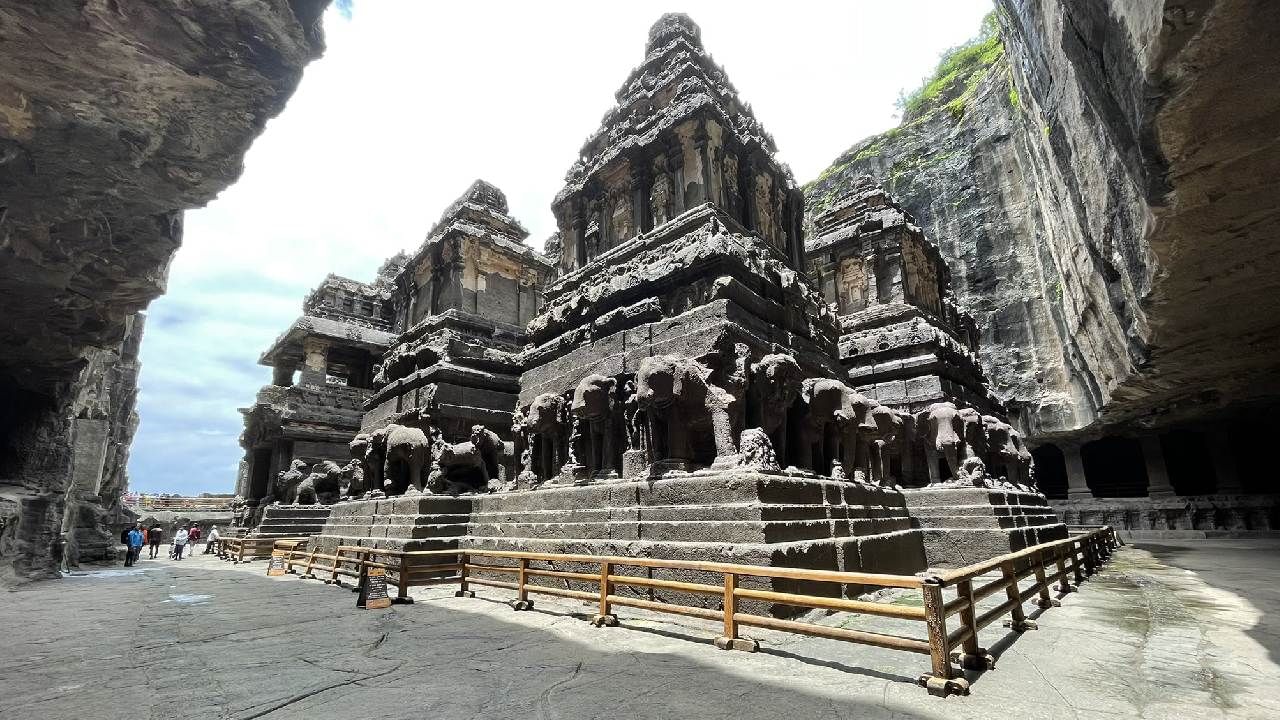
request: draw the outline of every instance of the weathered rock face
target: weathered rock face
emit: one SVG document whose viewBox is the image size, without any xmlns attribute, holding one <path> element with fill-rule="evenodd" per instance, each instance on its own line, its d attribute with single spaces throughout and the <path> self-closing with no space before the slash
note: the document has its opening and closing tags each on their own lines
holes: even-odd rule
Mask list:
<svg viewBox="0 0 1280 720">
<path fill-rule="evenodd" d="M 1000 36 L 986 39 L 911 108 L 900 127 L 855 145 L 806 189 L 811 215 L 864 172 L 880 178 L 940 244 L 951 265 L 957 294 L 980 321 L 983 363 L 997 390 L 1020 406 L 1027 428 L 1040 438 L 1101 433 L 1105 428 L 1165 426 L 1276 396 L 1277 313 L 1280 254 L 1272 242 L 1280 206 L 1274 187 L 1280 150 L 1271 139 L 1280 123 L 1276 53 L 1247 39 L 1280 28 L 1280 12 L 1265 2 L 1166 4 L 1100 0 L 1075 3 L 1001 0 Z"/>
<path fill-rule="evenodd" d="M 177 5 L 163 1 L 126 3 L 91 0 L 79 3 L 0 3 L 0 159 L 0 297 L 5 317 L 0 332 L 0 558 L 23 576 L 45 575 L 57 568 L 64 554 L 69 562 L 114 555 L 114 541 L 101 524 L 117 512 L 128 446 L 137 422 L 133 410 L 141 320 L 137 313 L 163 291 L 169 260 L 181 241 L 181 210 L 205 204 L 239 175 L 244 152 L 268 119 L 279 112 L 300 78 L 303 67 L 324 49 L 319 20 L 328 0 L 253 1 L 233 5 L 207 0 Z"/>
</svg>

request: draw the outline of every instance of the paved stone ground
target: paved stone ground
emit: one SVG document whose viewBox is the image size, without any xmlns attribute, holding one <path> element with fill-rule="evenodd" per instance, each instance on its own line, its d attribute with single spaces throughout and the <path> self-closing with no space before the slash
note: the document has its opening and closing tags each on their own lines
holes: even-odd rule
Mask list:
<svg viewBox="0 0 1280 720">
<path fill-rule="evenodd" d="M 708 641 L 716 627 L 620 609 L 624 627 L 598 630 L 585 622 L 589 607 L 539 598 L 536 612 L 515 613 L 492 592 L 488 598 L 456 599 L 440 588 L 419 592 L 417 604 L 378 611 L 356 610 L 352 592 L 294 578 L 266 578 L 264 562 L 234 567 L 204 555 L 180 562 L 144 560 L 138 568 L 110 570 L 29 585 L 8 593 L 0 607 L 4 651 L 0 658 L 0 718 L 102 720 L 110 718 L 733 718 L 1155 718 L 1280 718 L 1279 541 L 1206 540 L 1139 544 L 1123 549 L 1109 567 L 1039 618 L 1040 630 L 1015 636 L 994 625 L 982 637 L 1000 659 L 996 670 L 973 676 L 973 695 L 943 700 L 927 696 L 912 680 L 928 667 L 928 657 L 759 631 L 765 650 L 756 654 L 717 651 Z M 821 621 L 846 626 L 892 628 L 872 618 L 835 614 Z"/>
</svg>

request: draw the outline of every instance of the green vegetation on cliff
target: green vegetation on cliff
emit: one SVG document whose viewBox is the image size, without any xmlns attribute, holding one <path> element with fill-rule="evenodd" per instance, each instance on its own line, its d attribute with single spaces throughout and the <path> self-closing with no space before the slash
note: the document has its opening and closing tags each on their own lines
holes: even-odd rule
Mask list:
<svg viewBox="0 0 1280 720">
<path fill-rule="evenodd" d="M 966 43 L 946 50 L 942 55 L 933 75 L 915 90 L 900 97 L 898 103 L 906 122 L 921 116 L 937 108 L 940 103 L 944 102 L 953 115 L 962 115 L 964 102 L 992 65 L 1003 56 L 1004 47 L 999 35 L 999 23 L 994 10 L 984 18 L 979 35 Z"/>
<path fill-rule="evenodd" d="M 845 185 L 855 166 L 865 173 L 868 166 L 876 166 L 888 147 L 911 147 L 910 138 L 921 132 L 930 132 L 935 120 L 954 124 L 962 118 L 979 85 L 992 71 L 1004 66 L 1004 46 L 999 33 L 999 18 L 994 10 L 985 17 L 978 35 L 970 41 L 943 52 L 934 73 L 912 92 L 901 94 L 898 104 L 903 116 L 902 124 L 881 134 L 864 139 L 843 153 L 813 181 L 804 187 L 810 212 L 820 212 L 830 206 Z M 891 167 L 883 167 L 881 180 L 892 186 L 900 177 L 947 159 L 946 153 L 897 158 Z M 1019 99 L 1010 81 L 1009 101 L 1012 107 L 1019 106 Z"/>
</svg>

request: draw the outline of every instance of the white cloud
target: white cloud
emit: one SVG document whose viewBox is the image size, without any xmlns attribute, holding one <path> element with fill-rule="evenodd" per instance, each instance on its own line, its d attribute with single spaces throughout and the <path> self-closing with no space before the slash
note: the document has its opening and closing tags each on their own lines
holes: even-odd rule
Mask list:
<svg viewBox="0 0 1280 720">
<path fill-rule="evenodd" d="M 555 229 L 549 206 L 583 140 L 594 131 L 628 72 L 641 61 L 648 28 L 667 8 L 646 3 L 548 2 L 441 3 L 386 0 L 357 0 L 350 21 L 331 9 L 324 19 L 329 50 L 309 67 L 296 94 L 246 156 L 244 177 L 205 209 L 187 212 L 184 245 L 173 264 L 168 294 L 153 303 L 142 349 L 141 426 L 131 460 L 132 487 L 145 491 L 227 491 L 233 486 L 240 415 L 271 372 L 255 364 L 260 353 L 298 315 L 303 296 L 330 271 L 368 281 L 386 256 L 416 247 L 444 208 L 478 177 L 500 186 L 537 247 Z M 681 7 L 702 27 L 703 41 L 771 134 L 801 183 L 813 178 L 853 142 L 896 124 L 894 99 L 931 72 L 941 51 L 975 35 L 991 0 L 899 0 L 895 2 L 732 2 L 693 0 Z"/>
</svg>

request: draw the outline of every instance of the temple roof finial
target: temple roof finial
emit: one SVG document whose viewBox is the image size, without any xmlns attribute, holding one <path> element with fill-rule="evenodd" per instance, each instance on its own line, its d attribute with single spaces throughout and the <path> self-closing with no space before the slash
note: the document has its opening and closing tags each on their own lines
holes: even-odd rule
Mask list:
<svg viewBox="0 0 1280 720">
<path fill-rule="evenodd" d="M 683 13 L 666 13 L 650 28 L 646 52 L 651 52 L 666 45 L 679 36 L 683 36 L 693 45 L 698 48 L 702 48 L 699 26 L 687 15 Z"/>
</svg>

